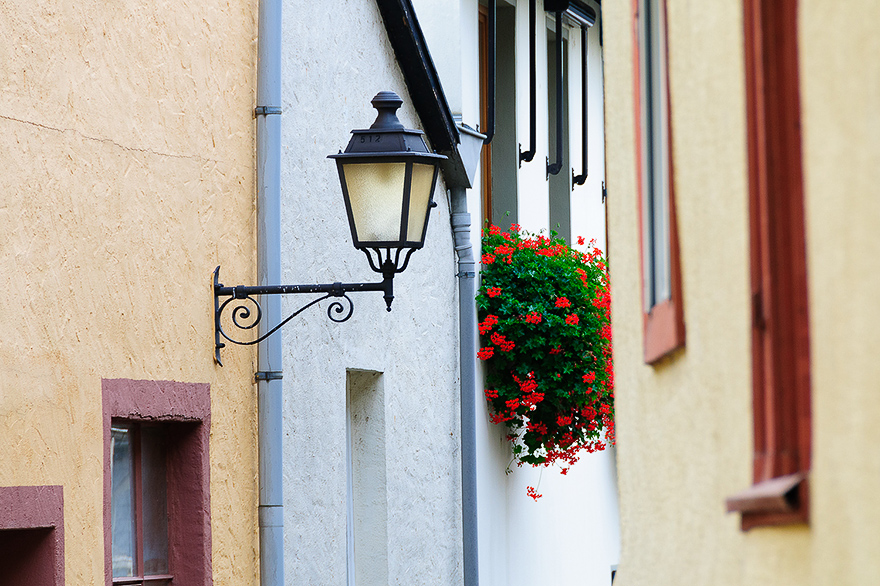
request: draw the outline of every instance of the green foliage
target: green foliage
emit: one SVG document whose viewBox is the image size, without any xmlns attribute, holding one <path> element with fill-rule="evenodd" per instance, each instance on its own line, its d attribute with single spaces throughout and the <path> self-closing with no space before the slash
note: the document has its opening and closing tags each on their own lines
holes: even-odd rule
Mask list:
<svg viewBox="0 0 880 586">
<path fill-rule="evenodd" d="M 491 407 L 493 423 L 507 425 L 516 461 L 533 465 L 574 464 L 581 450 L 596 451 L 606 447 L 600 436 L 613 443 L 613 374 L 611 357 L 610 299 L 606 266 L 602 253 L 590 243 L 585 253 L 572 249 L 561 239 L 523 233 L 516 224 L 508 234 L 491 225 L 484 231 L 482 242 L 482 282 L 476 300 L 480 318 L 481 348 L 477 355 L 486 365 L 486 397 Z"/>
</svg>

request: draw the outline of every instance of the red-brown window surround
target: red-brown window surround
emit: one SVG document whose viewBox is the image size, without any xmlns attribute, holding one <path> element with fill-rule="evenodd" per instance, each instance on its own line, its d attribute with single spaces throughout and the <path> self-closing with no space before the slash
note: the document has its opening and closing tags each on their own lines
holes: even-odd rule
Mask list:
<svg viewBox="0 0 880 586">
<path fill-rule="evenodd" d="M 105 582 L 107 586 L 112 585 L 111 544 L 111 510 L 110 506 L 111 484 L 111 421 L 116 420 L 160 422 L 168 424 L 169 430 L 173 430 L 171 443 L 168 447 L 167 475 L 169 535 L 169 564 L 174 577 L 173 584 L 204 586 L 212 585 L 209 467 L 210 389 L 209 384 L 123 379 L 102 379 L 104 446 L 104 518 Z"/>
<path fill-rule="evenodd" d="M 63 491 L 62 486 L 26 486 L 0 487 L 0 584 L 29 584 L 51 586 L 64 586 L 64 546 Z"/>
<path fill-rule="evenodd" d="M 760 526 L 809 522 L 808 477 L 811 455 L 810 371 L 807 289 L 797 44 L 797 0 L 770 1 L 746 0 L 744 6 L 750 212 L 754 430 L 753 487 L 727 499 L 728 510 L 742 512 L 742 530 Z"/>
<path fill-rule="evenodd" d="M 644 282 L 648 279 L 646 263 L 654 263 L 652 259 L 646 258 L 646 246 L 653 246 L 648 230 L 649 219 L 646 214 L 653 197 L 662 197 L 662 193 L 652 193 L 655 187 L 646 184 L 648 162 L 645 155 L 652 156 L 652 146 L 647 144 L 649 129 L 643 128 L 643 121 L 646 117 L 645 109 L 653 107 L 645 103 L 646 89 L 642 78 L 645 73 L 645 54 L 650 55 L 650 47 L 643 47 L 640 41 L 643 24 L 640 20 L 640 6 L 648 0 L 633 0 L 633 47 L 635 120 L 639 206 L 640 243 L 643 290 L 644 361 L 651 365 L 685 345 L 685 333 L 678 239 L 674 191 L 672 145 L 672 129 L 669 105 L 670 101 L 668 67 L 661 68 L 664 78 L 661 85 L 665 90 L 662 112 L 655 112 L 654 116 L 662 116 L 666 130 L 665 143 L 658 146 L 666 149 L 665 166 L 668 224 L 669 272 L 669 294 L 667 298 L 649 303 L 645 291 L 654 284 Z M 666 13 L 666 0 L 658 0 L 659 14 L 653 16 L 660 19 L 665 37 Z M 668 60 L 667 43 L 659 43 L 661 50 L 658 56 L 665 64 Z"/>
</svg>

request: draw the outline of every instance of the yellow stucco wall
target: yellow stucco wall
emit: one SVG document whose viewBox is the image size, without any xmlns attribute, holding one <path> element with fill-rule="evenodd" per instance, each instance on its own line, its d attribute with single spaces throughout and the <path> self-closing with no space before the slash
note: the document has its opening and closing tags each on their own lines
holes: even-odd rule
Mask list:
<svg viewBox="0 0 880 586">
<path fill-rule="evenodd" d="M 66 584 L 104 584 L 103 477 L 101 378 L 128 378 L 210 383 L 212 396 L 211 453 L 211 495 L 214 584 L 255 585 L 257 571 L 255 393 L 251 381 L 253 352 L 240 347 L 226 353 L 224 369 L 213 365 L 211 271 L 220 263 L 227 281 L 254 280 L 253 123 L 256 2 L 123 1 L 31 2 L 15 0 L 0 5 L 0 27 L 6 41 L 0 45 L 0 282 L 4 300 L 0 328 L 0 486 L 58 484 L 64 487 Z"/>
<path fill-rule="evenodd" d="M 880 398 L 878 394 L 880 334 L 880 234 L 880 198 L 877 193 L 880 146 L 880 43 L 874 26 L 880 19 L 880 5 L 870 0 L 858 0 L 830 7 L 821 0 L 801 0 L 799 19 L 810 308 L 813 421 L 811 527 L 765 528 L 741 533 L 737 516 L 724 513 L 724 499 L 751 484 L 752 417 L 748 282 L 748 207 L 745 127 L 742 4 L 725 0 L 668 0 L 670 74 L 677 216 L 679 222 L 687 347 L 654 367 L 643 364 L 633 93 L 631 1 L 603 2 L 605 52 L 609 245 L 613 298 L 622 552 L 619 585 L 737 584 L 874 584 L 880 579 L 880 457 Z"/>
<path fill-rule="evenodd" d="M 880 4 L 869 0 L 849 1 L 832 8 L 820 0 L 803 1 L 799 18 L 802 104 L 804 120 L 804 160 L 808 243 L 814 451 L 813 456 L 813 496 L 814 538 L 810 554 L 813 565 L 842 584 L 880 583 L 880 442 L 880 313 L 880 191 L 880 62 L 880 43 L 875 24 L 880 21 Z"/>
</svg>

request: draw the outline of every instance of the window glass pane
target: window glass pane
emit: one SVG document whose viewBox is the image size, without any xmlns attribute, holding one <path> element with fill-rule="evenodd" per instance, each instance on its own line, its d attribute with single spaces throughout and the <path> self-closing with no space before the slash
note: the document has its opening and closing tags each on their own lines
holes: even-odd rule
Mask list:
<svg viewBox="0 0 880 586">
<path fill-rule="evenodd" d="M 656 165 L 651 194 L 652 216 L 652 245 L 653 281 L 653 306 L 671 298 L 670 234 L 669 225 L 670 215 L 668 185 L 669 178 L 668 173 L 667 150 L 665 141 L 665 116 L 661 114 L 656 117 L 659 122 L 662 117 L 662 123 L 658 124 L 655 133 L 656 141 L 654 150 Z"/>
<path fill-rule="evenodd" d="M 641 171 L 642 188 L 644 192 L 642 203 L 643 225 L 644 234 L 642 239 L 643 253 L 643 295 L 645 312 L 649 312 L 654 304 L 654 218 L 655 210 L 652 202 L 654 169 L 656 165 L 654 156 L 653 139 L 655 120 L 652 68 L 655 61 L 652 40 L 650 0 L 639 0 L 639 48 L 641 131 L 642 166 Z"/>
<path fill-rule="evenodd" d="M 652 0 L 652 10 L 655 16 L 652 20 L 653 34 L 653 52 L 656 57 L 655 100 L 655 113 L 654 148 L 656 155 L 657 165 L 655 171 L 653 195 L 655 210 L 654 274 L 655 304 L 671 299 L 670 233 L 669 224 L 670 220 L 669 197 L 669 156 L 667 67 L 666 58 L 667 52 L 665 35 L 666 27 L 664 10 L 659 0 Z"/>
<path fill-rule="evenodd" d="M 136 516 L 134 493 L 135 492 L 132 430 L 128 427 L 114 425 L 111 430 L 111 501 L 112 577 L 134 576 L 137 571 L 136 556 L 136 534 L 135 530 Z"/>
<path fill-rule="evenodd" d="M 641 6 L 641 19 L 642 83 L 644 169 L 643 182 L 645 192 L 645 213 L 646 232 L 644 243 L 645 310 L 650 311 L 652 307 L 671 298 L 669 175 L 669 143 L 667 111 L 665 24 L 662 4 L 657 0 L 644 0 Z"/>
<path fill-rule="evenodd" d="M 568 101 L 568 93 L 565 88 L 568 83 L 568 41 L 563 35 L 562 48 L 562 73 L 557 72 L 556 57 L 556 34 L 555 28 L 547 28 L 548 116 L 548 140 L 551 164 L 559 160 L 563 162 L 570 160 L 569 139 L 566 135 L 567 131 L 563 128 L 562 152 L 557 154 L 557 117 L 561 116 L 564 121 L 569 120 Z M 548 177 L 549 197 L 550 230 L 554 232 L 571 244 L 571 176 L 566 169 Z M 561 75 L 563 79 L 562 104 L 562 113 L 557 113 L 557 75 Z"/>
<path fill-rule="evenodd" d="M 168 525 L 166 483 L 166 453 L 164 440 L 166 432 L 163 428 L 146 426 L 141 429 L 141 460 L 143 503 L 143 544 L 144 575 L 157 574 L 167 574 L 169 569 L 168 560 Z"/>
</svg>

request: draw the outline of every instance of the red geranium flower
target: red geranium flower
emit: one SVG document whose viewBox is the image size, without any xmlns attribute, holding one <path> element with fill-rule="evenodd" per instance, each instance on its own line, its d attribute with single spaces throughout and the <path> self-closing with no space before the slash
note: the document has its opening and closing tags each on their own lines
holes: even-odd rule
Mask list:
<svg viewBox="0 0 880 586">
<path fill-rule="evenodd" d="M 555 307 L 558 308 L 563 308 L 570 307 L 571 303 L 568 299 L 564 297 L 561 297 L 556 299 L 555 303 Z"/>
<path fill-rule="evenodd" d="M 532 312 L 525 317 L 525 321 L 528 323 L 537 324 L 542 321 L 542 317 L 540 313 L 536 312 Z"/>
<path fill-rule="evenodd" d="M 490 346 L 488 347 L 482 348 L 478 351 L 477 355 L 480 360 L 486 360 L 492 357 L 494 353 L 494 347 Z"/>
</svg>

